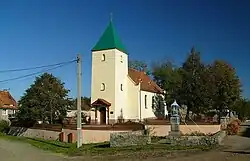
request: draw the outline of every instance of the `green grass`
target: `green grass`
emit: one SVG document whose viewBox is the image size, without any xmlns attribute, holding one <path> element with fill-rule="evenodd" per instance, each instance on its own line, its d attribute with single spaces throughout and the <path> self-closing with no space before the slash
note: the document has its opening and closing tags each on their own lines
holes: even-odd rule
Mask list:
<svg viewBox="0 0 250 161">
<path fill-rule="evenodd" d="M 6 139 L 15 141 L 19 141 L 23 142 L 28 143 L 40 149 L 50 151 L 55 153 L 59 153 L 71 156 L 83 156 L 81 155 L 90 156 L 110 156 L 119 155 L 130 156 L 137 155 L 141 156 L 154 155 L 158 155 L 169 152 L 180 151 L 191 151 L 195 150 L 202 151 L 211 149 L 213 147 L 195 146 L 173 146 L 166 144 L 154 144 L 143 146 L 136 146 L 117 148 L 111 148 L 108 142 L 92 144 L 87 144 L 83 145 L 80 149 L 76 148 L 76 144 L 64 143 L 57 141 L 52 141 L 40 139 L 29 138 L 4 135 L 0 135 L 0 139 Z"/>
</svg>

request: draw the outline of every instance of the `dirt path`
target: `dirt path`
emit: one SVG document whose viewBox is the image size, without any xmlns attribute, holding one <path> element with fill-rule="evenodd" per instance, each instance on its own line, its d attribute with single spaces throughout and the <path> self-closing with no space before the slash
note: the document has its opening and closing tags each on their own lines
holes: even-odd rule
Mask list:
<svg viewBox="0 0 250 161">
<path fill-rule="evenodd" d="M 0 160 L 3 161 L 65 161 L 65 159 L 64 157 L 57 154 L 52 154 L 48 152 L 43 151 L 32 146 L 32 145 L 20 142 L 10 141 L 8 140 L 0 139 Z"/>
</svg>

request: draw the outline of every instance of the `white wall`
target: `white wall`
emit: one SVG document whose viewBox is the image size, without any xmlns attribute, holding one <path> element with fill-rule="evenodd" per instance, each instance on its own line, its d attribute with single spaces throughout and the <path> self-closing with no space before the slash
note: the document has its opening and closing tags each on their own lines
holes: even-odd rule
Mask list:
<svg viewBox="0 0 250 161">
<path fill-rule="evenodd" d="M 115 51 L 115 58 L 116 56 L 115 63 L 115 102 L 115 118 L 119 117 L 121 114 L 121 109 L 123 114 L 124 112 L 124 110 L 128 107 L 127 100 L 127 95 L 128 89 L 127 84 L 128 66 L 128 55 L 116 49 L 114 49 Z M 123 87 L 121 91 L 121 83 Z"/>
<path fill-rule="evenodd" d="M 139 111 L 138 109 L 140 105 L 139 104 L 140 97 L 139 96 L 140 86 L 135 84 L 132 79 L 128 76 L 127 79 L 127 106 L 124 111 L 124 118 L 127 119 L 132 119 L 130 120 L 138 119 L 139 121 Z"/>
<path fill-rule="evenodd" d="M 126 79 L 128 71 L 128 58 L 127 54 L 123 53 L 116 49 L 112 49 L 108 50 L 98 51 L 92 52 L 92 70 L 91 93 L 91 104 L 99 98 L 105 99 L 107 101 L 111 103 L 111 105 L 109 108 L 109 112 L 113 112 L 113 114 L 109 114 L 109 118 L 112 119 L 116 119 L 119 115 L 120 117 L 120 109 L 126 107 L 126 93 L 127 83 Z M 101 92 L 101 84 L 104 83 L 105 85 L 105 90 Z M 105 61 L 102 61 L 102 55 L 105 54 Z M 120 90 L 120 84 L 123 84 L 123 91 Z M 123 62 L 121 62 L 121 55 L 123 58 Z"/>
<path fill-rule="evenodd" d="M 141 91 L 141 115 L 142 119 L 147 118 L 154 118 L 156 117 L 153 111 L 152 106 L 152 100 L 153 96 L 156 96 L 156 93 L 149 92 L 145 91 Z M 147 99 L 146 103 L 145 101 L 145 94 L 147 98 Z"/>
</svg>

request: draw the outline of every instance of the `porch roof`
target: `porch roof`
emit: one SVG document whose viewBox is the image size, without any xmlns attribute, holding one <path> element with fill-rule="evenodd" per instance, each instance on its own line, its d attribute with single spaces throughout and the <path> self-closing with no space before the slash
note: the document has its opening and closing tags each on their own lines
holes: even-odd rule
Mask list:
<svg viewBox="0 0 250 161">
<path fill-rule="evenodd" d="M 103 99 L 99 98 L 90 105 L 95 106 L 104 106 L 108 107 L 111 106 L 111 103 Z"/>
</svg>

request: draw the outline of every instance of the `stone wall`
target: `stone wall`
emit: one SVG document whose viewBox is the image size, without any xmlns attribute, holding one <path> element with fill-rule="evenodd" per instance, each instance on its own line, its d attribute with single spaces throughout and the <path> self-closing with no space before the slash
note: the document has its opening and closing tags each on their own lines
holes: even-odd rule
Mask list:
<svg viewBox="0 0 250 161">
<path fill-rule="evenodd" d="M 151 142 L 151 137 L 148 135 L 144 135 L 144 131 L 138 131 L 134 132 L 124 132 L 112 133 L 110 136 L 110 147 L 122 147 L 138 145 L 143 145 L 150 144 Z"/>
<path fill-rule="evenodd" d="M 168 143 L 172 145 L 179 146 L 207 146 L 222 145 L 223 143 L 223 141 L 226 135 L 226 133 L 225 131 L 221 131 L 212 136 L 182 136 L 180 137 L 168 136 L 160 143 Z"/>
<path fill-rule="evenodd" d="M 104 142 L 109 141 L 110 141 L 110 136 L 113 132 L 114 133 L 118 131 L 104 130 L 84 130 L 86 129 L 82 130 L 82 134 L 83 144 L 96 143 Z M 66 136 L 71 133 L 74 133 L 72 134 L 76 137 L 74 137 L 73 142 L 76 142 L 77 136 L 77 131 L 75 130 L 64 129 L 61 131 L 65 132 L 65 134 Z M 122 132 L 129 132 L 127 131 L 119 131 Z M 67 142 L 67 137 L 66 140 Z"/>
<path fill-rule="evenodd" d="M 24 128 L 20 127 L 11 127 L 11 132 L 10 130 L 11 135 L 21 136 L 30 137 L 35 137 L 44 139 L 57 140 L 59 137 L 60 132 L 37 129 Z M 117 131 L 107 130 L 91 130 L 83 129 L 82 132 L 83 138 L 83 142 L 84 144 L 101 142 L 110 141 L 110 137 L 113 133 L 117 133 Z M 194 125 L 190 125 L 186 126 L 181 124 L 180 128 L 181 130 L 184 134 L 196 131 L 199 131 L 206 134 L 209 133 L 215 133 L 219 131 L 221 126 L 217 125 L 199 125 L 199 129 L 198 127 Z M 167 136 L 170 130 L 170 125 L 147 125 L 146 128 L 150 128 L 149 132 L 155 136 Z M 74 136 L 73 142 L 76 142 L 77 134 L 76 130 L 62 129 L 63 132 L 65 132 L 66 140 L 67 142 L 67 135 L 71 133 L 73 133 L 75 137 Z M 118 131 L 121 132 L 130 132 L 132 131 L 124 130 L 122 131 Z"/>
<path fill-rule="evenodd" d="M 198 132 L 202 133 L 207 134 L 211 133 L 212 134 L 217 132 L 220 131 L 221 127 L 220 125 L 180 125 L 180 131 L 184 134 L 188 134 L 194 132 Z M 171 125 L 146 125 L 146 128 L 149 128 L 151 132 L 151 135 L 158 136 L 165 136 L 169 135 L 169 131 L 171 130 Z"/>
<path fill-rule="evenodd" d="M 9 135 L 20 136 L 34 138 L 39 138 L 49 140 L 57 140 L 59 139 L 59 135 L 61 132 L 44 130 L 38 129 L 34 129 L 19 127 L 11 127 L 9 133 Z M 110 136 L 113 132 L 114 133 L 118 131 L 102 130 L 82 130 L 83 142 L 83 144 L 96 143 L 108 141 L 110 140 Z M 62 129 L 62 132 L 66 133 L 65 134 L 65 141 L 68 142 L 68 137 L 67 137 L 71 132 L 74 135 L 73 142 L 76 142 L 77 136 L 77 131 L 75 130 L 66 129 Z M 119 131 L 122 132 L 128 132 L 126 131 Z"/>
<path fill-rule="evenodd" d="M 39 138 L 47 140 L 58 140 L 59 138 L 59 136 L 60 132 L 44 130 L 37 129 L 33 129 L 20 127 L 11 127 L 9 133 L 8 133 L 9 135 L 20 136 L 34 138 Z"/>
</svg>

